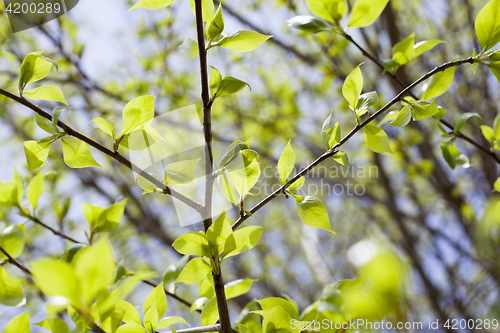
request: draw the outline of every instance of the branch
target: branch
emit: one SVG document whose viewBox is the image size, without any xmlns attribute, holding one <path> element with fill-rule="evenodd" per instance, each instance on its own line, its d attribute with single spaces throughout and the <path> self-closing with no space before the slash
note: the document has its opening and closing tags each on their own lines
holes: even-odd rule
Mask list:
<svg viewBox="0 0 500 333">
<path fill-rule="evenodd" d="M 25 266 L 23 265 L 9 254 L 4 248 L 0 246 L 0 251 L 4 253 L 7 257 L 9 262 L 14 265 L 16 266 L 27 274 L 31 276 L 32 276 L 32 274 L 30 270 Z"/>
<path fill-rule="evenodd" d="M 44 223 L 36 217 L 34 216 L 26 216 L 28 219 L 36 223 L 49 230 L 54 234 L 61 237 L 74 243 L 81 244 L 85 244 L 87 243 L 80 242 L 51 227 Z"/>
<path fill-rule="evenodd" d="M 221 328 L 219 323 L 215 325 L 207 326 L 196 327 L 192 328 L 177 330 L 175 331 L 178 333 L 194 333 L 211 332 L 215 332 L 213 331 L 219 332 Z M 165 333 L 171 333 L 173 332 L 169 331 Z"/>
<path fill-rule="evenodd" d="M 165 294 L 175 299 L 185 305 L 189 307 L 193 306 L 191 305 L 193 304 L 176 294 L 169 291 L 165 288 L 164 289 Z M 149 285 L 155 288 L 155 287 L 159 286 L 158 285 L 149 280 L 143 280 L 144 283 Z M 199 310 L 196 311 L 201 313 L 201 310 L 197 309 Z"/>
<path fill-rule="evenodd" d="M 468 142 L 476 147 L 491 157 L 492 157 L 495 162 L 500 165 L 500 159 L 494 152 L 478 143 L 473 139 L 459 131 L 456 132 L 456 136 Z M 346 39 L 358 48 L 364 56 L 371 60 L 375 64 L 384 71 L 384 66 L 382 62 L 372 55 L 355 41 L 350 35 L 345 33 L 344 35 Z M 386 74 L 399 85 L 405 88 L 405 84 L 397 77 L 386 71 L 384 74 Z M 443 119 L 438 120 L 451 130 L 454 131 L 454 125 L 448 121 Z M 409 91 L 408 94 L 415 99 L 418 100 L 418 98 L 413 92 Z"/>
<path fill-rule="evenodd" d="M 162 189 L 164 194 L 168 194 L 189 206 L 199 212 L 203 211 L 203 206 L 169 187 L 134 164 L 122 155 L 107 148 L 94 140 L 75 130 L 58 119 L 57 125 L 63 129 L 69 135 L 79 139 L 103 153 L 107 155 L 138 174 L 158 187 Z M 51 121 L 52 121 L 52 116 L 48 113 L 25 99 L 17 96 L 1 88 L 0 89 L 0 94 L 17 102 L 27 107 L 37 113 L 41 116 Z"/>
<path fill-rule="evenodd" d="M 449 68 L 463 65 L 468 63 L 472 64 L 474 61 L 472 57 L 469 58 L 446 63 L 435 68 L 420 78 L 404 89 L 395 97 L 383 107 L 373 114 L 364 122 L 358 125 L 342 139 L 340 143 L 337 144 L 328 151 L 319 157 L 312 163 L 297 174 L 289 181 L 268 196 L 251 209 L 250 212 L 252 215 L 271 201 L 280 194 L 285 192 L 285 190 L 301 177 L 305 175 L 316 166 L 325 160 L 334 155 L 338 152 L 340 147 L 346 143 L 351 138 L 361 129 L 385 112 L 407 94 L 416 86 L 436 74 Z M 240 217 L 232 226 L 233 230 L 237 229 L 242 223 L 248 219 L 251 215 L 244 214 L 246 215 Z"/>
</svg>

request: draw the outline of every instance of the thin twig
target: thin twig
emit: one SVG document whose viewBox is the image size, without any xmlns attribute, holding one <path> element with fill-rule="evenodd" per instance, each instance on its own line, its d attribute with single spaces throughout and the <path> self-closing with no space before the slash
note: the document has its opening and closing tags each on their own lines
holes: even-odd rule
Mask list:
<svg viewBox="0 0 500 333">
<path fill-rule="evenodd" d="M 58 120 L 57 125 L 60 127 L 69 135 L 79 139 L 103 153 L 107 155 L 138 174 L 155 185 L 163 190 L 163 193 L 170 195 L 199 212 L 203 211 L 203 206 L 169 187 L 130 161 L 122 155 L 107 148 L 94 140 L 75 130 L 63 122 Z M 52 121 L 52 116 L 48 113 L 25 99 L 15 95 L 1 88 L 0 89 L 0 95 L 3 95 L 29 108 L 48 120 Z"/>
<path fill-rule="evenodd" d="M 221 328 L 219 323 L 215 325 L 207 326 L 196 327 L 192 328 L 177 330 L 175 331 L 178 333 L 196 333 L 211 332 L 215 332 L 213 331 L 219 332 Z M 165 333 L 171 333 L 173 332 L 169 331 Z"/>
<path fill-rule="evenodd" d="M 29 220 L 30 220 L 36 223 L 49 230 L 56 235 L 61 237 L 72 242 L 79 244 L 87 244 L 76 240 L 53 228 L 49 226 L 36 217 L 32 216 L 28 216 Z"/>
<path fill-rule="evenodd" d="M 340 143 L 336 144 L 333 148 L 319 157 L 312 163 L 295 175 L 292 179 L 269 195 L 250 210 L 252 215 L 266 205 L 276 197 L 282 193 L 297 180 L 303 176 L 304 176 L 317 165 L 330 157 L 335 155 L 339 150 L 339 148 L 343 145 L 359 131 L 368 124 L 378 117 L 407 94 L 416 86 L 436 74 L 449 68 L 463 65 L 469 63 L 473 63 L 474 61 L 472 57 L 465 59 L 446 63 L 435 68 L 420 78 L 404 89 L 395 97 L 383 107 L 373 114 L 364 122 L 358 125 L 342 139 Z M 248 219 L 251 215 L 246 214 L 239 218 L 232 226 L 233 230 L 237 229 L 242 223 Z"/>
<path fill-rule="evenodd" d="M 9 254 L 4 248 L 0 246 L 0 251 L 4 253 L 7 257 L 10 263 L 14 265 L 23 271 L 27 274 L 31 276 L 32 276 L 32 274 L 30 270 L 25 266 L 23 265 Z"/>
</svg>

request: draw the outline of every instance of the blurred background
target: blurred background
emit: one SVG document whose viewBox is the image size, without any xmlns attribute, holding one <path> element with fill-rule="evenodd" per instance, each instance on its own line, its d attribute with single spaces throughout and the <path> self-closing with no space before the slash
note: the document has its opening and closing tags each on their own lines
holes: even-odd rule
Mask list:
<svg viewBox="0 0 500 333">
<path fill-rule="evenodd" d="M 304 192 L 320 197 L 327 208 L 335 235 L 305 226 L 298 217 L 293 200 L 279 197 L 245 223 L 266 228 L 258 247 L 223 263 L 224 281 L 246 278 L 257 279 L 249 293 L 228 302 L 233 322 L 243 308 L 250 300 L 286 294 L 296 301 L 301 311 L 319 299 L 325 287 L 339 280 L 357 278 L 368 273 L 397 289 L 391 300 L 399 310 L 391 314 L 409 321 L 455 318 L 498 318 L 500 271 L 498 256 L 500 209 L 485 216 L 485 212 L 498 197 L 492 190 L 500 170 L 492 158 L 459 139 L 455 146 L 470 159 L 466 166 L 452 170 L 441 156 L 440 143 L 444 141 L 434 119 L 428 119 L 404 128 L 384 127 L 390 138 L 394 154 L 375 154 L 368 150 L 360 133 L 344 147 L 352 166 L 345 168 L 330 160 L 305 180 Z M 252 139 L 252 148 L 258 151 L 262 174 L 257 193 L 245 201 L 250 208 L 279 183 L 275 164 L 289 139 L 297 155 L 297 168 L 306 166 L 324 152 L 320 126 L 331 111 L 333 122 L 339 121 L 344 134 L 355 126 L 355 118 L 341 94 L 343 79 L 363 61 L 364 92 L 376 90 L 380 97 L 375 109 L 384 105 L 402 89 L 346 40 L 332 32 L 305 34 L 287 26 L 287 19 L 310 13 L 304 0 L 282 0 L 262 1 L 234 0 L 222 2 L 226 33 L 244 29 L 275 36 L 253 52 L 241 53 L 215 47 L 208 52 L 208 62 L 223 74 L 248 82 L 252 89 L 217 100 L 213 110 L 213 129 L 215 141 L 228 146 L 232 141 Z M 89 125 L 92 118 L 102 116 L 118 128 L 124 103 L 140 95 L 156 95 L 156 112 L 160 114 L 194 104 L 201 110 L 199 63 L 179 47 L 186 37 L 196 38 L 194 19 L 187 0 L 176 1 L 168 8 L 156 11 L 139 9 L 128 12 L 133 2 L 117 0 L 84 0 L 59 20 L 12 35 L 4 8 L 0 3 L 0 86 L 16 94 L 19 68 L 25 54 L 40 50 L 59 63 L 59 72 L 53 71 L 43 82 L 60 87 L 72 108 L 60 116 L 69 125 L 111 148 L 110 138 Z M 171 246 L 174 239 L 185 232 L 202 229 L 200 224 L 180 227 L 171 198 L 160 194 L 143 195 L 129 170 L 92 150 L 94 157 L 104 168 L 70 169 L 62 162 L 62 146 L 55 144 L 43 169 L 50 189 L 41 197 L 39 219 L 83 242 L 89 227 L 82 214 L 82 202 L 103 206 L 128 197 L 125 217 L 118 229 L 109 234 L 116 259 L 132 270 L 149 269 L 158 272 L 157 283 L 167 267 L 181 258 Z M 380 60 L 392 58 L 391 47 L 414 32 L 416 41 L 439 39 L 446 41 L 397 71 L 397 76 L 407 85 L 436 66 L 459 56 L 465 58 L 478 51 L 473 21 L 486 0 L 391 0 L 380 18 L 370 27 L 346 31 L 362 46 Z M 448 93 L 438 98 L 438 104 L 447 110 L 446 119 L 454 123 L 465 112 L 478 112 L 489 127 L 498 113 L 499 83 L 483 65 L 475 76 L 471 66 L 462 66 L 456 70 L 455 79 Z M 45 134 L 35 125 L 33 112 L 0 97 L 0 182 L 10 182 L 15 169 L 24 177 L 30 177 L 22 148 L 24 140 L 41 139 Z M 20 261 L 27 263 L 42 256 L 62 257 L 68 244 L 33 223 L 27 223 L 28 246 Z M 46 318 L 45 299 L 26 279 L 24 285 L 28 303 L 19 309 L 0 305 L 0 328 L 21 311 L 29 310 L 35 323 Z M 181 315 L 193 323 L 199 323 L 199 315 L 170 297 L 168 315 Z M 391 275 L 383 264 L 369 266 L 373 260 L 385 260 L 381 253 L 397 259 L 398 272 Z M 130 303 L 140 306 L 152 287 L 141 284 L 130 297 Z M 197 288 L 180 285 L 176 292 L 192 302 L 199 297 Z M 485 146 L 489 146 L 477 126 L 467 125 L 463 131 Z M 25 221 L 5 210 L 0 215 L 4 226 Z M 50 101 L 36 103 L 48 111 L 59 105 Z M 12 275 L 25 279 L 19 269 L 5 266 Z M 170 122 L 173 129 L 184 126 L 182 120 Z M 184 141 L 172 139 L 172 145 L 182 145 Z M 348 17 L 340 22 L 346 28 Z M 198 135 L 200 128 L 189 128 Z"/>
</svg>

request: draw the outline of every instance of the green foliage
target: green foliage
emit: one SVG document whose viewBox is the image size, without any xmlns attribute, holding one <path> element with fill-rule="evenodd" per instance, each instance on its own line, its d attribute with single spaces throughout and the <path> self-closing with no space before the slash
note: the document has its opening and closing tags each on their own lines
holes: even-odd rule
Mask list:
<svg viewBox="0 0 500 333">
<path fill-rule="evenodd" d="M 131 133 L 143 125 L 147 125 L 154 117 L 154 106 L 155 96 L 140 96 L 127 103 L 123 111 L 123 121 L 122 132 L 120 137 Z"/>
<path fill-rule="evenodd" d="M 436 74 L 428 81 L 422 86 L 423 98 L 424 100 L 428 100 L 442 95 L 447 91 L 453 82 L 455 72 L 456 68 L 452 67 L 441 72 Z"/>
<path fill-rule="evenodd" d="M 0 265 L 0 303 L 4 305 L 11 306 L 18 306 L 22 305 L 25 301 L 24 294 L 21 284 L 17 279 L 13 277 Z M 11 332 L 16 333 L 19 331 L 13 330 Z"/>
<path fill-rule="evenodd" d="M 234 33 L 227 34 L 223 33 L 217 38 L 207 45 L 207 49 L 209 49 L 216 46 L 242 52 L 248 52 L 254 50 L 272 36 L 268 35 L 263 35 L 259 33 L 251 31 L 240 30 Z"/>
<path fill-rule="evenodd" d="M 224 29 L 224 21 L 222 13 L 222 6 L 223 5 L 219 4 L 219 7 L 215 15 L 213 20 L 208 23 L 207 24 L 206 28 L 208 40 L 212 40 L 220 36 Z"/>
<path fill-rule="evenodd" d="M 189 37 L 184 40 L 184 41 L 179 47 L 186 51 L 191 58 L 196 58 L 199 54 L 199 47 L 197 42 L 193 39 Z"/>
<path fill-rule="evenodd" d="M 412 118 L 412 108 L 410 104 L 407 104 L 397 113 L 397 117 L 391 122 L 389 122 L 389 125 L 397 127 L 403 127 L 407 125 L 410 121 Z"/>
<path fill-rule="evenodd" d="M 430 103 L 423 101 L 410 102 L 411 108 L 412 108 L 413 120 L 416 121 L 426 119 L 435 115 L 438 114 L 439 111 L 436 103 L 436 99 L 435 99 Z"/>
<path fill-rule="evenodd" d="M 389 1 L 390 0 L 357 0 L 352 9 L 352 11 L 348 26 L 351 27 L 365 27 L 375 22 L 382 13 Z"/>
<path fill-rule="evenodd" d="M 7 251 L 12 258 L 17 258 L 23 254 L 26 243 L 26 235 L 24 223 L 19 225 L 10 225 L 0 232 L 0 246 Z M 2 252 L 0 252 L 0 259 L 7 259 L 7 256 Z"/>
<path fill-rule="evenodd" d="M 346 0 L 306 0 L 308 6 L 311 12 L 316 15 L 322 18 L 333 23 L 338 22 L 347 13 L 348 7 Z"/>
<path fill-rule="evenodd" d="M 28 91 L 24 91 L 24 96 L 34 100 L 42 100 L 57 101 L 68 105 L 68 104 L 59 88 L 51 86 L 42 86 L 44 87 L 39 87 Z"/>
<path fill-rule="evenodd" d="M 24 142 L 24 149 L 27 161 L 29 171 L 33 171 L 43 165 L 47 159 L 50 151 L 51 141 L 46 140 L 37 141 L 31 140 Z"/>
<path fill-rule="evenodd" d="M 442 154 L 445 160 L 452 169 L 456 169 L 456 166 L 468 167 L 469 165 L 469 161 L 467 157 L 463 154 L 451 143 L 447 143 L 443 142 L 442 144 L 441 142 L 441 148 Z"/>
<path fill-rule="evenodd" d="M 182 254 L 189 255 L 196 255 L 208 257 L 210 256 L 210 251 L 207 237 L 204 233 L 198 232 L 191 232 L 182 235 L 176 239 L 172 246 L 174 247 L 176 251 Z"/>
<path fill-rule="evenodd" d="M 38 205 L 38 200 L 41 195 L 45 190 L 45 186 L 44 177 L 42 173 L 38 173 L 29 183 L 27 189 L 26 196 L 27 198 L 30 202 L 33 208 L 35 211 Z"/>
<path fill-rule="evenodd" d="M 368 124 L 363 127 L 363 131 L 366 143 L 371 150 L 378 153 L 392 153 L 392 152 L 387 134 L 380 128 L 374 125 Z"/>
<path fill-rule="evenodd" d="M 500 40 L 500 0 L 492 0 L 485 5 L 479 13 L 476 18 L 475 23 L 475 27 L 476 33 L 478 40 L 483 52 L 488 50 L 495 46 Z"/>
<path fill-rule="evenodd" d="M 188 263 L 184 268 L 180 274 L 176 282 L 177 283 L 192 284 L 200 282 L 203 278 L 212 271 L 212 267 L 209 262 L 205 259 L 199 258 L 194 258 L 188 262 Z"/>
<path fill-rule="evenodd" d="M 101 207 L 93 206 L 84 202 L 83 207 L 83 213 L 91 229 L 91 236 L 98 232 L 112 231 L 119 225 L 122 219 L 124 213 L 125 207 L 127 201 L 126 199 L 112 205 L 106 209 Z"/>
<path fill-rule="evenodd" d="M 294 28 L 307 32 L 314 33 L 318 33 L 329 30 L 333 29 L 329 22 L 323 19 L 314 16 L 308 15 L 301 15 L 293 18 L 287 21 L 288 25 Z"/>
<path fill-rule="evenodd" d="M 215 9 L 213 0 L 203 0 L 201 1 L 202 7 L 202 18 L 204 22 L 211 22 L 214 18 L 214 13 Z M 190 0 L 190 6 L 193 13 L 196 17 L 195 4 L 195 0 Z"/>
<path fill-rule="evenodd" d="M 171 327 L 174 324 L 178 323 L 182 323 L 187 325 L 190 326 L 182 317 L 176 316 L 170 316 L 172 317 L 167 317 L 160 320 L 157 325 L 157 329 L 162 329 Z"/>
<path fill-rule="evenodd" d="M 462 130 L 465 125 L 466 122 L 471 119 L 475 119 L 474 118 L 482 121 L 482 117 L 476 113 L 464 113 L 458 119 L 454 129 L 455 133 Z"/>
<path fill-rule="evenodd" d="M 147 313 L 149 309 L 155 305 L 158 313 L 158 318 L 164 315 L 167 309 L 167 301 L 165 293 L 163 287 L 163 283 L 161 283 L 152 290 L 145 300 L 143 304 L 143 313 Z"/>
<path fill-rule="evenodd" d="M 295 154 L 291 145 L 291 142 L 289 141 L 286 146 L 281 155 L 277 166 L 281 184 L 283 185 L 288 182 L 288 178 L 294 168 L 295 164 Z"/>
<path fill-rule="evenodd" d="M 250 289 L 252 285 L 255 280 L 251 279 L 239 279 L 225 284 L 225 291 L 226 299 L 232 299 L 247 293 Z"/>
<path fill-rule="evenodd" d="M 157 325 L 158 321 L 158 311 L 156 305 L 157 304 L 153 304 L 145 314 L 143 320 L 144 326 L 149 333 L 153 333 L 156 332 Z"/>
<path fill-rule="evenodd" d="M 175 162 L 168 165 L 165 170 L 165 184 L 169 186 L 177 185 L 181 185 L 188 184 L 192 182 L 194 178 L 196 166 L 200 159 L 193 159 L 195 160 L 190 160 Z"/>
<path fill-rule="evenodd" d="M 22 97 L 22 95 L 26 86 L 31 83 L 36 82 L 42 79 L 48 75 L 52 67 L 58 68 L 57 62 L 54 61 L 41 55 L 44 51 L 38 51 L 29 54 L 25 57 L 22 63 L 20 68 L 19 79 L 19 92 Z"/>
<path fill-rule="evenodd" d="M 218 316 L 218 310 L 217 301 L 215 297 L 208 301 L 202 310 L 201 317 L 202 325 L 205 326 L 211 325 L 215 324 L 219 317 Z"/>
<path fill-rule="evenodd" d="M 220 97 L 221 97 L 237 93 L 247 86 L 249 86 L 247 83 L 232 77 L 226 77 L 219 82 L 215 95 L 215 96 Z"/>
<path fill-rule="evenodd" d="M 129 9 L 129 11 L 133 9 L 139 8 L 143 8 L 155 10 L 164 8 L 170 5 L 174 0 L 139 0 L 134 6 Z"/>
<path fill-rule="evenodd" d="M 223 254 L 222 255 L 222 259 L 237 255 L 243 252 L 247 251 L 251 249 L 257 245 L 262 235 L 264 228 L 256 226 L 252 226 L 248 227 L 242 228 L 235 231 L 227 237 L 225 245 Z"/>
<path fill-rule="evenodd" d="M 29 322 L 30 317 L 29 313 L 24 313 L 12 319 L 8 324 L 4 332 L 5 333 L 30 333 Z"/>
<path fill-rule="evenodd" d="M 330 224 L 328 214 L 322 202 L 318 199 L 314 197 L 310 196 L 303 196 L 293 195 L 297 206 L 297 211 L 300 218 L 305 224 L 315 228 L 319 228 L 335 233 L 332 228 Z"/>
<path fill-rule="evenodd" d="M 44 328 L 53 333 L 70 333 L 71 331 L 68 325 L 62 320 L 58 318 L 50 318 L 46 319 L 41 322 L 34 324 L 36 325 Z"/>
<path fill-rule="evenodd" d="M 358 103 L 359 98 L 361 94 L 363 86 L 363 78 L 359 65 L 350 73 L 344 82 L 342 89 L 342 94 L 349 104 L 352 110 L 356 110 Z"/>
<path fill-rule="evenodd" d="M 94 159 L 87 144 L 79 139 L 73 138 L 62 139 L 63 149 L 63 155 L 64 161 L 69 167 L 74 168 L 83 168 L 95 166 L 101 167 Z"/>
</svg>

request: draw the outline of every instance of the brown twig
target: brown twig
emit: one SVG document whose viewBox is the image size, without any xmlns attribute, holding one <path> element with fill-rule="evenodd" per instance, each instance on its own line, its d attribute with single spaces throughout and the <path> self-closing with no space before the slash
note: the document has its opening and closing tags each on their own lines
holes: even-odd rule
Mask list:
<svg viewBox="0 0 500 333">
<path fill-rule="evenodd" d="M 25 266 L 23 265 L 9 254 L 4 248 L 0 246 L 0 251 L 6 255 L 4 256 L 7 256 L 9 262 L 17 267 L 23 271 L 27 274 L 31 276 L 32 276 L 32 274 L 30 270 Z"/>
</svg>

